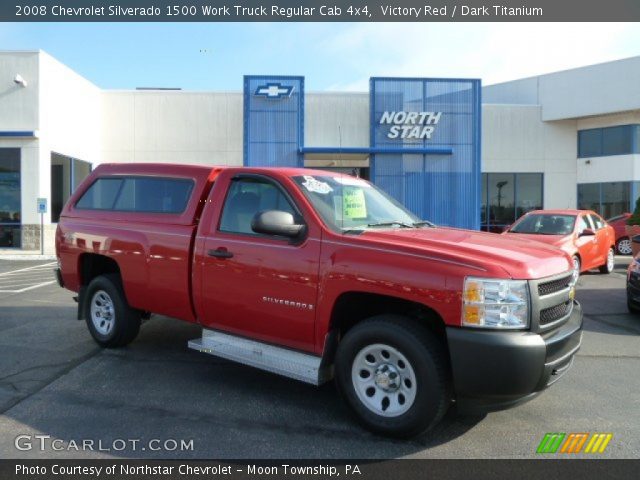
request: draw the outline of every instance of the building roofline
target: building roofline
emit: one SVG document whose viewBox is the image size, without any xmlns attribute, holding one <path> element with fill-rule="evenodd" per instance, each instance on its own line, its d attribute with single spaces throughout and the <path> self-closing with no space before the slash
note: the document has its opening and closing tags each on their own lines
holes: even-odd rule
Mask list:
<svg viewBox="0 0 640 480">
<path fill-rule="evenodd" d="M 607 61 L 559 70 L 544 73 L 530 76 L 517 78 L 501 82 L 483 85 L 483 87 L 490 87 L 499 86 L 520 81 L 538 79 L 542 77 L 546 77 L 558 74 L 561 74 L 579 70 L 585 70 L 591 68 L 603 66 L 608 64 L 624 62 L 634 60 L 640 60 L 640 55 L 636 55 Z"/>
<path fill-rule="evenodd" d="M 0 55 L 5 54 L 24 54 L 28 53 L 33 54 L 42 53 L 46 53 L 44 50 L 40 49 L 20 49 L 14 50 L 10 49 L 8 50 L 4 49 L 0 49 Z"/>
</svg>

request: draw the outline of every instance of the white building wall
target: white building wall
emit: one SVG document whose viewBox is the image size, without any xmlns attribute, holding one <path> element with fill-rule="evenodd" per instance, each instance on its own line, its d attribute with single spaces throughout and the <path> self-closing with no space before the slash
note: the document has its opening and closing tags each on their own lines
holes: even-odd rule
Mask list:
<svg viewBox="0 0 640 480">
<path fill-rule="evenodd" d="M 107 91 L 103 93 L 102 127 L 101 132 L 101 161 L 106 162 L 156 162 L 219 165 L 242 165 L 243 160 L 242 143 L 243 130 L 242 93 L 187 92 L 181 91 L 140 90 L 136 91 Z"/>
<path fill-rule="evenodd" d="M 483 101 L 490 103 L 537 104 L 542 106 L 541 117 L 543 121 L 547 121 L 604 115 L 613 113 L 640 109 L 640 94 L 638 88 L 640 84 L 640 56 L 609 62 L 488 86 L 483 88 Z"/>
<path fill-rule="evenodd" d="M 557 122 L 541 122 L 541 107 L 536 105 L 488 105 L 483 105 L 482 168 L 483 173 L 543 173 L 544 208 L 575 208 L 577 191 L 576 185 L 577 169 L 577 161 L 576 122 L 572 120 Z"/>
<path fill-rule="evenodd" d="M 545 75 L 540 77 L 540 102 L 543 106 L 543 120 L 552 120 L 564 118 L 573 118 L 607 114 L 620 111 L 640 109 L 640 94 L 638 88 L 640 84 L 640 56 L 628 59 L 604 63 Z"/>
<path fill-rule="evenodd" d="M 640 155 L 620 155 L 578 159 L 578 166 L 577 184 L 588 183 L 617 182 L 640 181 Z"/>
<path fill-rule="evenodd" d="M 626 112 L 592 117 L 577 119 L 577 130 L 581 130 L 614 126 L 632 124 L 640 124 L 640 110 Z M 640 83 L 638 89 L 639 93 L 638 94 L 640 97 Z"/>
<path fill-rule="evenodd" d="M 44 52 L 40 52 L 40 138 L 47 155 L 52 151 L 93 163 L 99 163 L 100 159 L 101 118 L 102 100 L 101 90 L 77 73 Z"/>
<path fill-rule="evenodd" d="M 37 181 L 38 197 L 48 198 L 49 209 L 44 219 L 45 226 L 44 235 L 45 246 L 51 252 L 56 225 L 51 225 L 51 156 L 52 152 L 86 161 L 95 165 L 100 162 L 100 143 L 102 99 L 100 89 L 77 73 L 44 52 L 39 52 L 39 88 L 40 132 L 38 160 L 39 164 L 39 173 Z M 23 238 L 28 238 L 28 229 L 37 230 L 40 219 L 35 207 L 35 201 L 32 196 L 26 209 L 23 206 Z M 35 224 L 35 229 L 29 226 Z M 24 189 L 27 182 L 23 182 Z"/>
<path fill-rule="evenodd" d="M 538 105 L 540 104 L 538 92 L 539 77 L 528 77 L 530 78 L 521 79 L 493 85 L 482 86 L 482 101 L 487 104 L 505 104 Z"/>
<path fill-rule="evenodd" d="M 39 86 L 40 82 L 39 73 L 39 52 L 1 52 L 0 57 L 0 131 L 30 131 L 37 130 L 39 125 Z M 17 74 L 20 74 L 27 83 L 27 88 L 23 87 L 13 81 Z"/>
<path fill-rule="evenodd" d="M 40 91 L 40 71 L 39 60 L 40 52 L 1 52 L 0 57 L 0 131 L 33 131 L 37 132 L 40 128 L 40 113 L 39 109 Z M 41 194 L 40 140 L 32 138 L 10 138 L 0 137 L 0 148 L 21 148 L 21 222 L 35 224 L 38 220 L 36 210 L 36 198 Z M 26 87 L 16 84 L 13 79 L 19 74 L 27 83 Z"/>
<path fill-rule="evenodd" d="M 370 147 L 369 114 L 369 95 L 360 93 L 307 93 L 305 97 L 305 146 L 316 147 L 365 147 Z"/>
</svg>

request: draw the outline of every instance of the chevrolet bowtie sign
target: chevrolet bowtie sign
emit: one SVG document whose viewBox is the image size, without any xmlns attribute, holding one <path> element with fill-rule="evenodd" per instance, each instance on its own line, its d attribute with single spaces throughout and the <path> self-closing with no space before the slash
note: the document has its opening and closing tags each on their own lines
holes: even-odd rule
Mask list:
<svg viewBox="0 0 640 480">
<path fill-rule="evenodd" d="M 263 96 L 270 99 L 276 99 L 286 97 L 290 97 L 293 91 L 293 86 L 289 86 L 278 83 L 268 83 L 262 86 L 258 86 L 255 92 L 255 96 Z"/>
<path fill-rule="evenodd" d="M 380 125 L 391 125 L 386 136 L 390 139 L 407 139 L 430 140 L 441 117 L 442 112 L 418 112 L 396 111 L 384 111 L 379 122 Z"/>
</svg>

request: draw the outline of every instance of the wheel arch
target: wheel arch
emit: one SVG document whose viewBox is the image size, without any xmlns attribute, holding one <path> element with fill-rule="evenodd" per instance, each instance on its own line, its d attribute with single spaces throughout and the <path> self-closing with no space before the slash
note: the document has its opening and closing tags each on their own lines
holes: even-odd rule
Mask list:
<svg viewBox="0 0 640 480">
<path fill-rule="evenodd" d="M 92 253 L 82 253 L 78 259 L 78 270 L 79 286 L 77 319 L 81 320 L 85 318 L 86 294 L 89 283 L 98 276 L 108 274 L 117 275 L 122 282 L 121 270 L 117 262 L 112 258 L 104 255 Z"/>
<path fill-rule="evenodd" d="M 579 251 L 575 251 L 575 252 L 571 254 L 572 259 L 575 257 L 579 260 L 580 264 L 580 273 L 582 273 L 584 265 L 580 254 Z M 573 269 L 573 264 L 572 267 Z M 572 261 L 573 263 L 573 260 Z"/>
<path fill-rule="evenodd" d="M 328 331 L 323 352 L 323 365 L 329 365 L 333 364 L 339 342 L 349 330 L 359 323 L 374 316 L 384 314 L 394 314 L 404 316 L 411 320 L 417 325 L 431 332 L 440 342 L 448 355 L 448 351 L 445 322 L 439 313 L 428 305 L 398 297 L 374 293 L 358 291 L 349 291 L 341 293 L 334 303 L 330 317 Z"/>
</svg>

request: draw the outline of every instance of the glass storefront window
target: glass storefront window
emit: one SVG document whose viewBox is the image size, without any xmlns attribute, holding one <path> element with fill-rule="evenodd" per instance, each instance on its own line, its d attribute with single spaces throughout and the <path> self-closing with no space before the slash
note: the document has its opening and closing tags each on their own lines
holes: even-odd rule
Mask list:
<svg viewBox="0 0 640 480">
<path fill-rule="evenodd" d="M 599 213 L 600 207 L 600 184 L 582 184 L 578 186 L 578 209 L 587 210 L 593 210 Z"/>
<path fill-rule="evenodd" d="M 20 163 L 21 159 L 21 153 L 19 148 L 0 148 L 0 248 L 14 247 L 19 248 L 21 244 L 21 169 Z"/>
<path fill-rule="evenodd" d="M 633 152 L 633 135 L 636 129 L 631 126 L 624 126 L 612 127 L 603 129 L 602 144 L 603 155 L 613 155 L 628 154 Z"/>
<path fill-rule="evenodd" d="M 542 209 L 543 202 L 542 181 L 542 174 L 532 173 L 528 173 L 524 174 L 516 174 L 516 219 L 529 211 Z"/>
<path fill-rule="evenodd" d="M 481 225 L 488 225 L 487 216 L 487 181 L 486 174 L 482 174 L 481 199 Z"/>
<path fill-rule="evenodd" d="M 482 177 L 481 228 L 486 231 L 501 232 L 523 214 L 529 211 L 542 208 L 543 190 L 543 175 L 539 173 L 484 173 Z"/>
<path fill-rule="evenodd" d="M 629 207 L 631 202 L 631 186 L 630 182 L 617 182 L 613 183 L 602 183 L 601 205 L 599 213 L 603 218 L 610 218 L 616 215 L 629 211 Z"/>
<path fill-rule="evenodd" d="M 488 183 L 487 188 L 488 192 L 489 218 L 489 223 L 493 225 L 503 226 L 513 223 L 515 214 L 515 183 L 513 174 L 503 174 L 488 174 Z"/>
<path fill-rule="evenodd" d="M 594 157 L 602 155 L 602 129 L 591 129 L 578 132 L 578 147 L 579 157 Z"/>
<path fill-rule="evenodd" d="M 598 213 L 604 218 L 611 218 L 617 215 L 630 211 L 632 202 L 636 202 L 632 197 L 632 187 L 631 182 L 612 182 L 608 183 L 604 183 L 582 184 L 578 185 L 578 209 L 592 210 Z"/>
<path fill-rule="evenodd" d="M 640 125 L 621 125 L 612 127 L 598 128 L 578 131 L 578 154 L 579 158 L 620 155 L 625 154 L 640 153 L 640 143 L 636 140 L 640 134 Z"/>
</svg>

